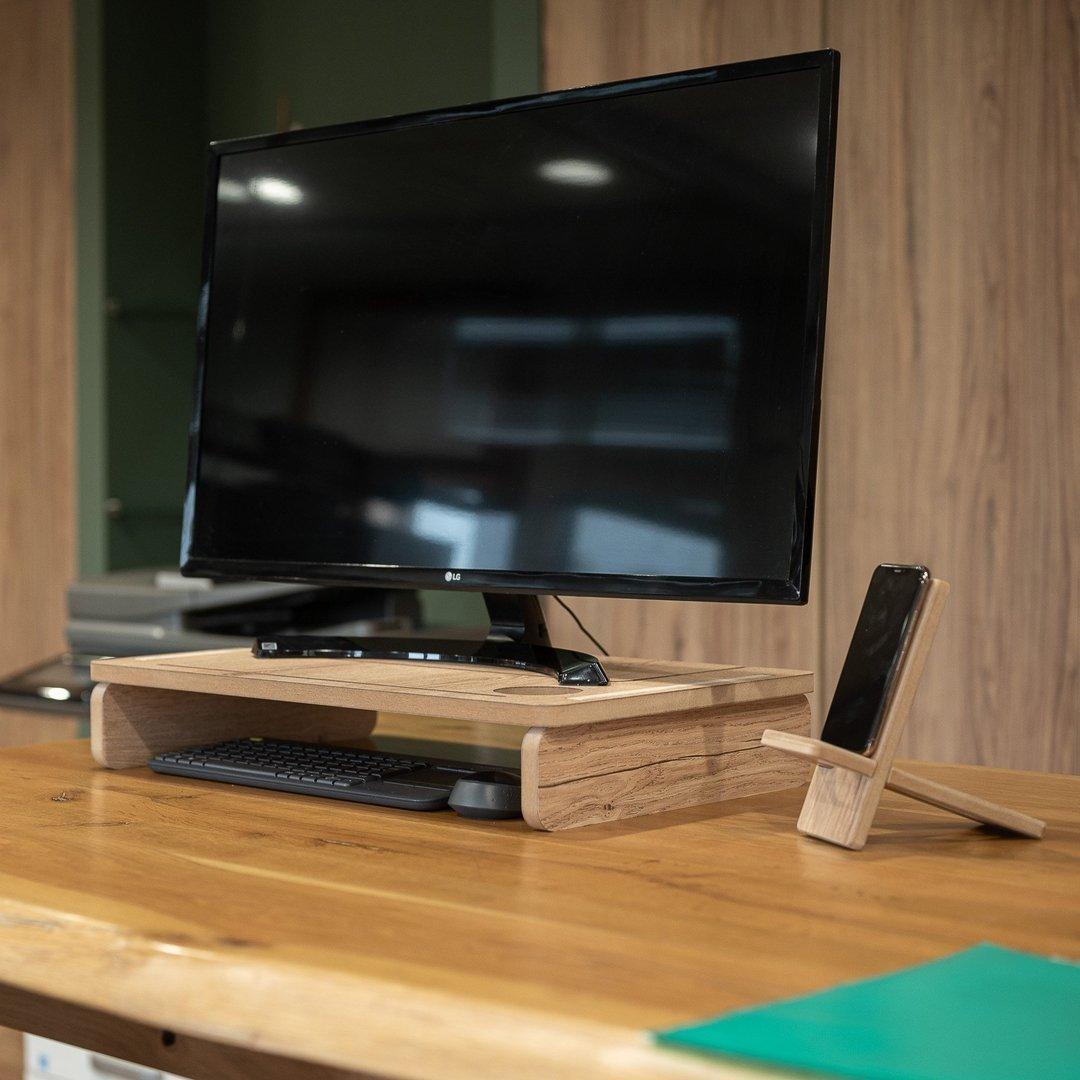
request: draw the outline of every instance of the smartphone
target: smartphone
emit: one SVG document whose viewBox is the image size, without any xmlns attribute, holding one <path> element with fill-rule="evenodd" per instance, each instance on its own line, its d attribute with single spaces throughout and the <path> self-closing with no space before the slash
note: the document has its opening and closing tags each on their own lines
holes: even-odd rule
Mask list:
<svg viewBox="0 0 1080 1080">
<path fill-rule="evenodd" d="M 925 566 L 882 564 L 874 571 L 821 735 L 823 741 L 863 754 L 869 754 L 874 750 L 887 707 L 891 699 L 898 670 L 909 643 L 930 579 L 930 573 Z"/>
</svg>

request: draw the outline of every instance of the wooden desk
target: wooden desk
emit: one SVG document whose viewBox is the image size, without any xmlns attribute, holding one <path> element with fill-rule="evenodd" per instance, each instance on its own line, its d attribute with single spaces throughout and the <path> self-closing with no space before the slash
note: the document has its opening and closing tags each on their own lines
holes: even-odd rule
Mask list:
<svg viewBox="0 0 1080 1080">
<path fill-rule="evenodd" d="M 0 1022 L 191 1076 L 343 1076 L 348 1070 L 407 1077 L 726 1077 L 763 1075 L 653 1047 L 645 1033 L 654 1028 L 882 972 L 984 941 L 1080 959 L 1080 778 L 920 765 L 914 770 L 1048 819 L 1043 842 L 1003 838 L 918 804 L 886 794 L 871 845 L 857 854 L 801 837 L 794 830 L 802 789 L 563 833 L 535 833 L 520 822 L 467 822 L 448 813 L 426 816 L 158 776 L 142 768 L 119 772 L 95 768 L 85 742 L 0 751 Z"/>
<path fill-rule="evenodd" d="M 78 737 L 81 729 L 86 731 L 87 719 L 61 713 L 0 706 L 0 747 L 17 746 L 74 739 Z"/>
</svg>

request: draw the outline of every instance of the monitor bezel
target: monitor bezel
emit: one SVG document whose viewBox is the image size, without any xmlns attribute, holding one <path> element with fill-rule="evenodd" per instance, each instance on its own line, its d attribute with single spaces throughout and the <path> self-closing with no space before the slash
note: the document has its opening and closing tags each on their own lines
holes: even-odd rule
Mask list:
<svg viewBox="0 0 1080 1080">
<path fill-rule="evenodd" d="M 198 309 L 195 401 L 189 433 L 188 477 L 185 492 L 181 549 L 181 572 L 187 576 L 258 579 L 323 584 L 654 599 L 675 599 L 801 605 L 808 602 L 818 450 L 822 366 L 829 263 L 840 55 L 836 50 L 827 49 L 487 102 L 289 132 L 213 142 L 209 147 L 200 301 Z M 547 107 L 808 69 L 820 69 L 818 149 L 811 229 L 809 287 L 806 302 L 803 429 L 800 444 L 804 452 L 797 471 L 795 524 L 789 573 L 786 579 L 698 578 L 624 574 L 572 574 L 442 567 L 436 568 L 275 561 L 201 556 L 194 548 L 196 499 L 216 215 L 218 166 L 225 155 Z"/>
</svg>

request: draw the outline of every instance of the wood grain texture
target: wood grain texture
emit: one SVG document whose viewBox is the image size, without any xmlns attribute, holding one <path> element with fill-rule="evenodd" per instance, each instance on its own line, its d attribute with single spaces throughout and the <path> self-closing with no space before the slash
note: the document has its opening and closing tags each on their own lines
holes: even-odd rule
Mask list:
<svg viewBox="0 0 1080 1080">
<path fill-rule="evenodd" d="M 802 833 L 854 850 L 860 850 L 865 844 L 900 743 L 934 643 L 950 591 L 949 583 L 933 578 L 927 586 L 913 631 L 903 653 L 873 751 L 874 772 L 870 775 L 820 764 L 815 767 L 797 825 Z"/>
<path fill-rule="evenodd" d="M 824 656 L 818 670 L 824 694 L 834 686 L 870 572 L 879 561 L 922 562 L 953 584 L 953 598 L 903 750 L 913 756 L 1066 771 L 1080 770 L 1080 382 L 1080 8 L 1074 0 L 889 2 L 827 0 L 824 38 L 843 53 L 823 425 L 824 509 Z"/>
<path fill-rule="evenodd" d="M 0 1080 L 24 1080 L 22 1031 L 53 1039 L 126 1062 L 132 1062 L 193 1080 L 363 1080 L 368 1075 L 353 1070 L 316 1065 L 308 1062 L 183 1035 L 170 1030 L 121 1019 L 101 1011 L 0 985 L 0 1017 L 21 1030 L 0 1029 Z M 119 1080 L 142 1080 L 139 1075 L 101 1070 L 92 1074 L 99 1080 L 114 1076 Z M 9 1061 L 2 1055 L 6 1049 Z"/>
<path fill-rule="evenodd" d="M 814 0 L 588 0 L 545 0 L 543 14 L 544 83 L 549 90 L 779 54 L 822 48 L 822 4 Z"/>
<path fill-rule="evenodd" d="M 1041 820 L 959 790 L 928 780 L 892 766 L 888 771 L 885 789 L 984 824 L 1032 838 L 1042 838 L 1046 824 Z M 857 801 L 871 794 L 870 785 L 862 782 L 876 774 L 877 766 L 874 760 L 818 740 L 787 732 L 768 730 L 762 734 L 761 745 L 783 751 L 787 754 L 821 764 L 838 772 L 854 773 L 858 779 L 840 778 L 838 787 L 833 788 L 832 796 L 837 806 L 829 808 L 829 817 L 850 819 L 843 804 L 846 800 Z M 858 844 L 840 843 L 844 847 L 862 848 L 864 840 Z"/>
<path fill-rule="evenodd" d="M 767 729 L 761 736 L 761 744 L 816 763 L 842 767 L 865 777 L 873 776 L 877 770 L 874 759 L 814 738 L 779 730 Z"/>
<path fill-rule="evenodd" d="M 73 90 L 70 4 L 64 0 L 1 0 L 0 11 L 0 349 L 0 577 L 0 676 L 63 651 L 67 585 L 75 567 L 73 291 Z"/>
<path fill-rule="evenodd" d="M 118 684 L 246 698 L 434 716 L 493 724 L 558 726 L 735 704 L 809 693 L 814 687 L 810 672 L 621 658 L 604 661 L 611 683 L 602 687 L 561 687 L 548 675 L 477 665 L 365 660 L 270 660 L 255 658 L 243 648 L 156 656 L 115 658 L 92 662 L 92 677 Z"/>
<path fill-rule="evenodd" d="M 0 461 L 0 648 L 0 676 L 63 651 L 67 585 L 75 567 L 74 445 L 73 146 L 73 84 L 70 4 L 64 0 L 0 0 L 0 247 Z M 79 721 L 57 714 L 0 707 L 0 747 L 74 738 Z M 22 1079 L 22 1034 L 0 1028 L 0 1079 Z"/>
<path fill-rule="evenodd" d="M 377 730 L 380 737 L 387 735 L 406 738 L 426 738 L 474 745 L 479 747 L 518 751 L 525 733 L 528 729 L 527 725 L 492 724 L 475 721 L 378 712 Z"/>
<path fill-rule="evenodd" d="M 13 747 L 59 741 L 66 741 L 77 737 L 83 722 L 79 718 L 47 711 L 36 711 L 13 708 L 0 708 L 0 747 Z M 21 1021 L 9 1015 L 0 1006 L 0 1012 L 8 1023 L 16 1027 L 0 1027 L 0 1080 L 23 1080 L 23 1031 L 27 1029 Z M 0 986 L 0 998 L 4 990 Z"/>
<path fill-rule="evenodd" d="M 1032 838 L 1041 838 L 1045 830 L 1045 821 L 962 791 L 896 768 L 891 768 L 886 786 L 888 790 L 968 818 L 979 823 L 997 827 Z"/>
<path fill-rule="evenodd" d="M 807 733 L 812 677 L 807 673 L 613 658 L 608 665 L 608 687 L 561 687 L 545 676 L 465 665 L 358 660 L 269 660 L 254 658 L 248 649 L 96 660 L 91 671 L 99 681 L 91 701 L 91 746 L 95 761 L 112 769 L 141 765 L 158 752 L 235 737 L 261 735 L 351 743 L 372 730 L 378 712 L 389 704 L 406 715 L 449 716 L 452 726 L 508 727 L 519 739 L 522 723 L 534 725 L 520 744 L 524 818 L 537 829 L 562 829 L 759 793 L 804 782 L 804 767 L 759 744 L 766 726 Z"/>
<path fill-rule="evenodd" d="M 143 769 L 114 772 L 95 768 L 84 742 L 0 751 L 4 859 L 0 868 L 0 984 L 194 1038 L 384 1075 L 473 1080 L 480 1060 L 492 1075 L 532 1078 L 761 1076 L 648 1045 L 647 1030 L 886 972 L 986 940 L 1019 949 L 1080 959 L 1080 778 L 918 764 L 918 773 L 1049 820 L 1042 843 L 1010 840 L 886 791 L 870 845 L 859 855 L 809 840 L 791 828 L 803 796 L 799 789 L 564 833 L 537 833 L 521 822 L 468 822 L 449 814 L 419 815 L 154 775 Z"/>
<path fill-rule="evenodd" d="M 1080 413 L 1080 105 L 1080 7 L 1075 0 L 907 0 L 758 3 L 748 0 L 547 0 L 544 7 L 545 84 L 552 88 L 830 45 L 843 53 L 815 556 L 808 611 L 580 599 L 573 604 L 607 647 L 635 654 L 814 667 L 825 703 L 834 687 L 871 571 L 881 561 L 922 562 L 953 583 L 957 595 L 919 708 L 926 716 L 907 735 L 905 752 L 939 759 L 1080 771 Z M 559 640 L 586 646 L 571 622 L 554 606 L 548 618 Z"/>
<path fill-rule="evenodd" d="M 810 707 L 804 696 L 742 706 L 700 710 L 641 719 L 551 729 L 532 728 L 521 745 L 522 810 L 525 821 L 534 828 L 552 831 L 694 806 L 773 791 L 807 782 L 809 767 L 759 744 L 765 727 L 806 735 L 809 731 Z"/>
<path fill-rule="evenodd" d="M 863 848 L 882 790 L 886 789 L 985 824 L 1032 838 L 1041 838 L 1046 824 L 1034 817 L 893 767 L 892 760 L 903 733 L 949 590 L 945 583 L 934 579 L 930 585 L 913 634 L 902 659 L 895 692 L 885 712 L 877 746 L 870 757 L 801 734 L 780 730 L 766 730 L 761 737 L 762 745 L 818 763 L 799 820 L 799 831 L 856 850 Z"/>
<path fill-rule="evenodd" d="M 821 6 L 817 0 L 545 0 L 543 7 L 544 84 L 548 90 L 822 47 Z M 819 659 L 819 597 L 823 589 L 819 558 L 814 560 L 810 605 L 803 607 L 626 600 L 574 597 L 568 601 L 608 650 L 617 654 L 815 669 Z M 593 652 L 593 647 L 558 605 L 546 602 L 545 611 L 554 641 Z"/>
<path fill-rule="evenodd" d="M 45 742 L 69 740 L 78 736 L 85 721 L 69 715 L 53 712 L 0 707 L 0 747 L 27 745 Z"/>
<path fill-rule="evenodd" d="M 6 1027 L 0 1027 L 0 1080 L 24 1080 L 23 1036 L 21 1031 Z"/>
<path fill-rule="evenodd" d="M 116 770 L 144 764 L 157 753 L 234 738 L 264 736 L 315 741 L 355 742 L 372 732 L 377 717 L 373 711 L 294 702 L 231 697 L 225 695 L 164 690 L 102 682 L 95 687 L 91 702 L 91 750 L 97 763 Z"/>
</svg>

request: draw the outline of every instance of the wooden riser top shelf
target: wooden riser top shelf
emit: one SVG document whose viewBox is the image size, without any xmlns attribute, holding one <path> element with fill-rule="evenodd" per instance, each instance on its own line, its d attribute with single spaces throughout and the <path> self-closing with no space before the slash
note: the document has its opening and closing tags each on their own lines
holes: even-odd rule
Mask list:
<svg viewBox="0 0 1080 1080">
<path fill-rule="evenodd" d="M 244 648 L 142 657 L 116 658 L 94 661 L 91 675 L 98 681 L 189 692 L 462 719 L 498 724 L 557 727 L 736 705 L 808 694 L 814 689 L 812 672 L 672 661 L 607 658 L 603 661 L 611 682 L 607 687 L 563 687 L 541 674 L 468 665 L 401 661 L 294 659 L 257 659 Z"/>
</svg>

